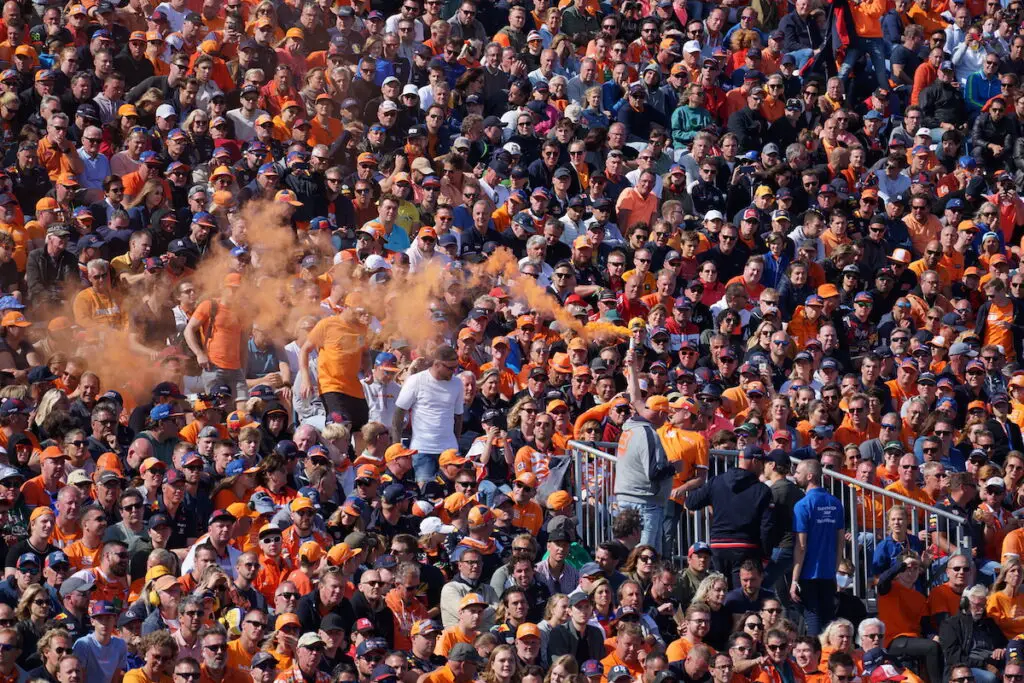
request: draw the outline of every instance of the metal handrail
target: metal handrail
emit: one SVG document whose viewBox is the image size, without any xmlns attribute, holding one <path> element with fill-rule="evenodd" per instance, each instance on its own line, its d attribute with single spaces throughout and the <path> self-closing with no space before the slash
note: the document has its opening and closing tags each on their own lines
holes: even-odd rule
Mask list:
<svg viewBox="0 0 1024 683">
<path fill-rule="evenodd" d="M 859 597 L 866 597 L 872 587 L 871 566 L 875 544 L 886 536 L 887 525 L 884 519 L 892 505 L 902 505 L 914 511 L 909 520 L 910 531 L 916 536 L 924 519 L 938 532 L 944 533 L 951 546 L 969 549 L 971 542 L 965 518 L 872 484 L 865 483 L 836 471 L 825 469 L 823 473 L 823 484 L 843 502 L 849 524 L 850 539 L 846 550 L 853 565 L 855 578 L 854 593 Z M 580 537 L 592 548 L 612 538 L 611 527 L 615 509 L 614 482 L 616 459 L 613 453 L 618 444 L 606 442 L 582 442 L 573 440 L 568 443 L 568 451 L 573 457 L 574 482 L 578 492 L 576 499 L 577 524 Z M 665 548 L 665 553 L 682 559 L 691 543 L 710 540 L 711 511 L 683 511 L 675 534 L 676 548 Z M 709 476 L 715 476 L 733 467 L 740 453 L 736 450 L 710 449 L 709 454 Z M 861 515 L 870 514 L 861 525 Z M 792 458 L 794 466 L 801 461 L 796 458 Z"/>
</svg>

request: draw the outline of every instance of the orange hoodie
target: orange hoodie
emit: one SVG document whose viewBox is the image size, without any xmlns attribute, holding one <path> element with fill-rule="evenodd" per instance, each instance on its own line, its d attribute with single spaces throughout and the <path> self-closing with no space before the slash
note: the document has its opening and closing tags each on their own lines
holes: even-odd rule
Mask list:
<svg viewBox="0 0 1024 683">
<path fill-rule="evenodd" d="M 882 38 L 882 32 L 880 20 L 886 10 L 887 0 L 865 0 L 859 3 L 850 3 L 851 14 L 857 35 L 863 38 Z"/>
</svg>

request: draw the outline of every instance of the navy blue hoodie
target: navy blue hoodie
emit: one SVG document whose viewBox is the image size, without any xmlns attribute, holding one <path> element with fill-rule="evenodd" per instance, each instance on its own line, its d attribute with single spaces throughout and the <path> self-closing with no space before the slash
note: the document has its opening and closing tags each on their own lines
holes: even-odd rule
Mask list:
<svg viewBox="0 0 1024 683">
<path fill-rule="evenodd" d="M 687 510 L 697 510 L 711 505 L 714 510 L 711 517 L 710 541 L 712 546 L 727 546 L 731 544 L 760 547 L 766 554 L 770 554 L 773 523 L 772 509 L 773 501 L 770 488 L 759 480 L 759 476 L 748 470 L 733 468 L 708 480 L 704 485 L 688 494 L 685 503 Z"/>
</svg>

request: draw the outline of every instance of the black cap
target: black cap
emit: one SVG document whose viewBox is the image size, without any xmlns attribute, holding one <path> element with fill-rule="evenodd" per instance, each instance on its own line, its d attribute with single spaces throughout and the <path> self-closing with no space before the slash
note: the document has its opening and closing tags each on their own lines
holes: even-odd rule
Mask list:
<svg viewBox="0 0 1024 683">
<path fill-rule="evenodd" d="M 483 124 L 484 128 L 493 127 L 504 127 L 504 125 L 498 116 L 489 116 L 484 119 Z"/>
</svg>

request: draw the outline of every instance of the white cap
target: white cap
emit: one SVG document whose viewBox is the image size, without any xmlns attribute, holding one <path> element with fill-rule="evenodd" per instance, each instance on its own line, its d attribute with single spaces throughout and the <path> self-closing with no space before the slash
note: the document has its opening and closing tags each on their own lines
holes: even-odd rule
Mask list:
<svg viewBox="0 0 1024 683">
<path fill-rule="evenodd" d="M 985 481 L 985 487 L 998 487 L 1004 489 L 1006 488 L 1004 480 L 1000 477 L 991 477 Z"/>
<path fill-rule="evenodd" d="M 915 134 L 915 137 L 920 136 L 926 136 L 931 137 L 931 129 L 924 127 L 920 127 Z"/>
<path fill-rule="evenodd" d="M 419 89 L 415 85 L 410 83 L 404 86 L 402 93 L 403 96 L 408 95 L 414 95 L 419 96 Z"/>
<path fill-rule="evenodd" d="M 463 136 L 458 136 L 452 144 L 452 148 L 459 148 L 461 147 L 470 148 L 472 144 L 468 138 Z"/>
<path fill-rule="evenodd" d="M 447 535 L 455 531 L 455 527 L 450 525 L 445 525 L 438 517 L 426 517 L 420 523 L 420 535 L 439 533 Z"/>
<path fill-rule="evenodd" d="M 382 85 L 388 85 L 393 82 L 396 83 L 400 83 L 400 81 L 397 77 L 393 76 L 388 77 L 383 80 Z"/>
<path fill-rule="evenodd" d="M 517 143 L 511 142 L 507 142 L 503 147 L 503 149 L 513 156 L 521 156 L 521 148 Z"/>
<path fill-rule="evenodd" d="M 690 40 L 685 43 L 683 47 L 683 53 L 701 52 L 701 46 L 698 40 Z"/>
<path fill-rule="evenodd" d="M 388 100 L 384 100 L 379 107 L 382 112 L 395 111 L 399 111 L 399 106 L 395 102 Z"/>
<path fill-rule="evenodd" d="M 377 254 L 372 254 L 366 258 L 364 265 L 364 269 L 368 271 L 391 270 L 391 265 L 381 256 Z"/>
<path fill-rule="evenodd" d="M 178 117 L 177 113 L 175 109 L 172 105 L 164 103 L 158 106 L 156 113 L 157 118 L 161 118 Z"/>
<path fill-rule="evenodd" d="M 542 40 L 543 38 L 541 34 L 538 31 L 534 30 L 528 34 L 527 38 L 527 42 L 535 40 Z"/>
<path fill-rule="evenodd" d="M 724 215 L 720 211 L 716 210 L 711 210 L 706 213 L 704 219 L 705 221 L 710 220 L 724 220 Z"/>
</svg>

